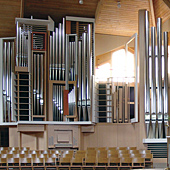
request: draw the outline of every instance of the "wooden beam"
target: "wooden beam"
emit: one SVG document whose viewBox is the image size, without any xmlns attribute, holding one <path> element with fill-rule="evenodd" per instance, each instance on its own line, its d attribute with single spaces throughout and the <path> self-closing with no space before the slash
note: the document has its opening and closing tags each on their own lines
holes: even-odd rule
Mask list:
<svg viewBox="0 0 170 170">
<path fill-rule="evenodd" d="M 170 1 L 168 0 L 163 0 L 166 5 L 170 8 Z"/>
<path fill-rule="evenodd" d="M 155 13 L 154 12 L 153 0 L 149 0 L 149 4 L 150 8 L 151 16 L 153 26 L 156 27 Z"/>
<path fill-rule="evenodd" d="M 24 0 L 21 0 L 20 7 L 20 18 L 24 18 Z"/>
<path fill-rule="evenodd" d="M 100 0 L 98 3 L 95 14 L 95 23 L 97 23 L 100 13 L 102 6 L 104 0 Z"/>
</svg>

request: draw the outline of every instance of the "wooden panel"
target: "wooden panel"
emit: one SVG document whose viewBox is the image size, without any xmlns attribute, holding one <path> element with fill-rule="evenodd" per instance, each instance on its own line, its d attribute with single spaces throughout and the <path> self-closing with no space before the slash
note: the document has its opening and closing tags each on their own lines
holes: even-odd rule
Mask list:
<svg viewBox="0 0 170 170">
<path fill-rule="evenodd" d="M 136 0 L 130 1 L 132 0 L 120 1 L 121 6 L 122 7 L 118 8 L 117 3 L 117 1 L 110 0 L 109 0 L 102 1 L 102 4 L 100 4 L 100 9 L 97 10 L 99 10 L 98 13 L 96 24 L 96 33 L 101 33 L 116 35 L 132 36 L 135 32 L 138 32 L 138 10 L 142 8 L 143 9 L 151 10 L 150 9 L 148 0 L 141 0 L 143 1 Z M 151 16 L 150 19 L 151 21 Z"/>
<path fill-rule="evenodd" d="M 9 147 L 18 147 L 19 146 L 18 143 L 18 133 L 17 135 L 18 131 L 17 133 L 17 127 L 9 127 Z"/>
<path fill-rule="evenodd" d="M 18 132 L 44 132 L 44 125 L 18 125 Z"/>
<path fill-rule="evenodd" d="M 74 125 L 70 126 L 71 125 L 49 125 L 47 126 L 48 142 L 48 147 L 51 148 L 58 147 L 60 146 L 61 148 L 63 143 L 63 147 L 66 146 L 66 144 L 70 144 L 69 146 L 74 148 L 78 148 L 80 145 L 80 131 L 78 126 Z M 69 143 L 68 140 L 67 135 L 69 138 Z M 64 144 L 65 142 L 65 145 Z"/>
<path fill-rule="evenodd" d="M 82 149 L 87 149 L 87 147 L 108 147 L 127 146 L 135 146 L 139 149 L 146 149 L 142 142 L 143 141 L 142 136 L 140 137 L 141 134 L 139 132 L 140 128 L 140 124 L 110 124 L 105 123 L 101 124 L 96 124 L 95 127 L 95 133 L 82 133 L 83 135 L 82 140 Z M 144 124 L 141 125 L 144 127 Z M 140 143 L 139 141 L 140 139 Z"/>
<path fill-rule="evenodd" d="M 16 34 L 15 17 L 20 17 L 20 10 L 21 4 L 21 0 L 1 0 L 0 3 L 0 17 L 1 15 L 0 20 L 0 37 L 14 37 Z"/>
<path fill-rule="evenodd" d="M 89 132 L 87 133 L 91 133 L 95 132 L 94 129 L 94 125 L 90 126 L 81 126 L 81 132 L 85 133 Z"/>
</svg>

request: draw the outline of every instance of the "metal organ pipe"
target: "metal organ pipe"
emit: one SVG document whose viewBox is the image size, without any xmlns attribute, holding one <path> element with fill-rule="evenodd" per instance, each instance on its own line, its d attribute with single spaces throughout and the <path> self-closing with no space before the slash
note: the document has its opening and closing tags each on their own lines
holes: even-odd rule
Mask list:
<svg viewBox="0 0 170 170">
<path fill-rule="evenodd" d="M 62 25 L 63 24 L 59 23 L 59 64 L 58 62 L 59 66 L 59 80 L 62 80 L 62 76 L 61 78 L 62 74 L 61 70 L 62 68 Z"/>
<path fill-rule="evenodd" d="M 55 36 L 56 36 L 55 32 L 53 32 L 53 46 L 52 59 L 52 80 L 55 80 L 55 66 L 56 54 L 55 56 L 56 52 L 54 51 L 56 50 L 55 46 L 56 48 L 56 43 L 55 38 L 56 40 Z"/>
<path fill-rule="evenodd" d="M 19 48 L 18 50 L 19 46 L 18 45 L 19 41 L 18 43 L 19 37 L 19 24 L 17 20 L 16 27 L 16 45 L 17 43 L 16 48 L 16 66 L 20 65 L 19 64 L 18 62 L 19 56 Z"/>
<path fill-rule="evenodd" d="M 62 32 L 62 80 L 64 80 L 65 74 L 64 76 L 65 68 L 65 18 L 63 18 Z"/>
<path fill-rule="evenodd" d="M 56 47 L 55 52 L 56 52 L 55 57 L 56 55 L 55 60 L 55 80 L 58 80 L 59 75 L 58 74 L 58 64 L 59 60 L 58 51 L 58 28 L 56 28 L 55 33 L 56 37 L 55 35 L 56 40 L 55 38 L 55 45 L 56 45 L 55 49 Z"/>
<path fill-rule="evenodd" d="M 155 27 L 151 27 L 151 58 L 152 62 L 151 69 L 151 76 L 152 74 L 151 79 L 151 117 L 152 123 L 151 121 L 152 125 L 152 137 L 155 138 L 156 138 L 156 66 L 155 51 L 156 34 Z"/>
<path fill-rule="evenodd" d="M 168 32 L 164 32 L 164 114 L 165 130 L 165 138 L 167 135 L 167 126 L 166 126 L 168 123 Z"/>
<path fill-rule="evenodd" d="M 145 32 L 146 30 L 145 35 L 146 35 L 145 40 L 145 51 L 146 49 L 145 54 L 146 52 L 145 57 L 145 69 L 146 67 L 145 74 L 145 92 L 146 90 L 145 95 L 145 113 L 150 113 L 150 91 L 149 76 L 149 13 L 150 12 L 146 11 L 145 27 Z"/>
<path fill-rule="evenodd" d="M 86 100 L 86 35 L 88 34 L 84 33 L 83 32 L 82 41 L 82 100 Z"/>
<path fill-rule="evenodd" d="M 162 102 L 162 19 L 160 18 L 158 18 L 157 27 L 157 44 L 158 60 L 158 113 L 162 114 L 163 113 Z M 159 115 L 158 118 L 159 120 Z"/>
<path fill-rule="evenodd" d="M 87 100 L 90 100 L 90 89 L 91 85 L 90 80 L 91 72 L 91 68 L 90 64 L 92 63 L 90 63 L 91 57 L 91 26 L 89 23 L 88 27 L 87 42 Z"/>
<path fill-rule="evenodd" d="M 43 59 L 44 57 L 42 53 L 40 56 L 40 58 L 41 62 L 40 60 L 41 65 L 40 76 L 41 74 L 40 78 L 41 76 L 40 81 L 41 79 L 40 84 L 41 82 L 40 87 L 40 114 L 43 115 L 43 102 L 44 104 L 43 94 L 44 84 L 43 86 L 44 78 L 44 73 L 43 72 L 44 68 L 44 64 Z"/>
<path fill-rule="evenodd" d="M 152 77 L 151 82 L 151 112 L 152 114 L 156 114 L 156 64 L 155 53 L 156 35 L 156 31 L 155 27 L 151 27 L 151 50 L 152 66 L 152 70 L 151 75 L 152 73 L 151 79 Z"/>
</svg>

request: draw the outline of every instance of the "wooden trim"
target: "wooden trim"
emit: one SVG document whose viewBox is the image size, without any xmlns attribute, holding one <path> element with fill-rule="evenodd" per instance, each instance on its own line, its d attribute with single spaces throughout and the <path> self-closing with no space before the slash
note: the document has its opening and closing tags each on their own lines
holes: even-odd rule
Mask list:
<svg viewBox="0 0 170 170">
<path fill-rule="evenodd" d="M 20 5 L 21 3 L 20 8 L 20 18 L 23 18 L 24 16 L 24 0 L 21 0 L 21 1 Z"/>
<path fill-rule="evenodd" d="M 67 21 L 66 19 L 66 34 L 71 34 L 71 21 Z"/>
<path fill-rule="evenodd" d="M 149 3 L 151 15 L 153 27 L 157 26 L 156 25 L 155 15 L 154 11 L 153 0 L 149 0 Z"/>
<path fill-rule="evenodd" d="M 100 0 L 97 5 L 97 6 L 95 14 L 95 22 L 97 23 L 100 13 L 102 6 L 104 0 Z"/>
</svg>

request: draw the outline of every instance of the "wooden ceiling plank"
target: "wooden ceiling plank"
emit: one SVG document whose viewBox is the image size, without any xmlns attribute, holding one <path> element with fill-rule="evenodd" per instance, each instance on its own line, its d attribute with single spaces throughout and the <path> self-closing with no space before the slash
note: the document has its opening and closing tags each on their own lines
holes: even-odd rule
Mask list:
<svg viewBox="0 0 170 170">
<path fill-rule="evenodd" d="M 170 8 L 170 1 L 168 0 L 163 0 L 166 5 Z"/>
<path fill-rule="evenodd" d="M 152 22 L 153 26 L 156 27 L 155 13 L 154 10 L 153 4 L 153 0 L 148 0 L 149 2 L 150 9 Z"/>
<path fill-rule="evenodd" d="M 95 22 L 97 23 L 98 20 L 101 12 L 101 10 L 103 6 L 103 1 L 105 0 L 100 0 L 98 3 L 95 14 Z"/>
</svg>

